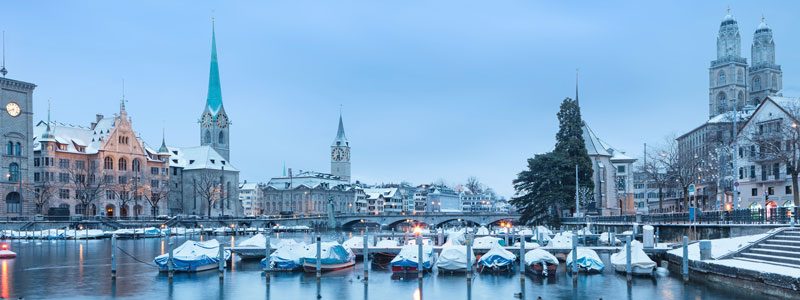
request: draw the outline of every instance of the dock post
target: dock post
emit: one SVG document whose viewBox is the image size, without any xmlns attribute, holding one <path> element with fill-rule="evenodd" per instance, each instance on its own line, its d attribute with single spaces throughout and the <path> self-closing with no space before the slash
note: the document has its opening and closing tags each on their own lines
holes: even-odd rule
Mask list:
<svg viewBox="0 0 800 300">
<path fill-rule="evenodd" d="M 658 248 L 657 244 L 658 246 L 659 236 L 659 228 L 657 227 L 654 229 L 656 230 L 655 233 L 654 239 L 655 237 L 654 243 L 654 247 Z"/>
<path fill-rule="evenodd" d="M 221 243 L 219 246 L 218 261 L 218 271 L 220 280 L 223 280 L 224 276 L 224 266 L 225 262 L 224 255 L 224 247 Z"/>
<path fill-rule="evenodd" d="M 466 243 L 466 265 L 467 271 L 466 269 L 467 274 L 466 275 L 468 283 L 471 282 L 472 278 L 472 265 L 471 261 L 472 257 L 472 239 L 470 234 L 467 234 Z"/>
<path fill-rule="evenodd" d="M 112 280 L 115 280 L 116 278 L 117 265 L 116 262 L 116 245 L 117 243 L 116 234 L 113 234 L 111 240 L 111 276 Z"/>
<path fill-rule="evenodd" d="M 525 264 L 524 257 L 526 248 L 525 247 L 525 239 L 524 235 L 520 234 L 520 249 L 518 255 L 520 261 L 519 262 L 519 272 L 521 281 L 524 281 Z"/>
<path fill-rule="evenodd" d="M 368 278 L 369 272 L 369 253 L 368 240 L 368 236 L 365 231 L 365 233 L 363 236 L 363 261 L 364 273 L 364 277 L 365 283 Z"/>
<path fill-rule="evenodd" d="M 689 270 L 688 249 L 688 236 L 683 236 L 683 247 L 682 264 L 682 268 L 681 272 L 684 281 L 688 281 L 689 279 Z"/>
<path fill-rule="evenodd" d="M 170 281 L 171 281 L 174 275 L 174 268 L 173 261 L 174 253 L 173 248 L 172 239 L 170 236 L 168 239 L 168 249 L 169 253 L 168 266 L 168 277 Z"/>
<path fill-rule="evenodd" d="M 437 230 L 437 243 L 440 247 L 444 242 L 444 230 L 443 228 L 439 228 L 441 229 Z"/>
<path fill-rule="evenodd" d="M 578 273 L 577 256 L 577 244 L 578 240 L 577 235 L 572 234 L 572 274 L 575 275 Z M 576 276 L 572 278 L 576 279 Z"/>
<path fill-rule="evenodd" d="M 615 235 L 617 235 L 613 232 L 609 232 L 608 236 L 609 240 L 609 245 L 614 246 L 615 246 L 616 242 L 615 238 L 616 239 Z"/>
<path fill-rule="evenodd" d="M 321 276 L 321 238 L 319 234 L 317 234 L 316 239 L 316 277 L 318 281 L 320 280 Z"/>
<path fill-rule="evenodd" d="M 707 260 L 712 258 L 712 251 L 711 253 L 712 248 L 711 241 L 709 240 L 701 240 L 699 243 L 700 256 L 700 260 Z"/>
<path fill-rule="evenodd" d="M 263 271 L 264 269 L 265 277 L 266 280 L 269 284 L 270 279 L 270 275 L 271 261 L 270 256 L 271 252 L 270 235 L 266 233 L 265 238 L 265 265 Z"/>
<path fill-rule="evenodd" d="M 630 235 L 626 237 L 626 247 L 625 245 L 626 253 L 626 277 L 628 282 L 631 282 L 632 278 L 632 274 L 631 255 L 631 242 L 632 240 Z"/>
<path fill-rule="evenodd" d="M 418 245 L 418 263 L 417 268 L 418 278 L 421 280 L 423 276 L 423 270 L 424 272 L 423 265 L 423 247 L 421 234 L 416 237 L 416 241 Z"/>
</svg>

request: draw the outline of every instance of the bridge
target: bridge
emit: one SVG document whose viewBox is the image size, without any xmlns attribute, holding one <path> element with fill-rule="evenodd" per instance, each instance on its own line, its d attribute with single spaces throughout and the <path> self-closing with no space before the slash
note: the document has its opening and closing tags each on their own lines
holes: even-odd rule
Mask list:
<svg viewBox="0 0 800 300">
<path fill-rule="evenodd" d="M 437 212 L 435 213 L 397 214 L 339 214 L 332 216 L 336 227 L 351 228 L 363 223 L 363 226 L 380 226 L 384 228 L 394 228 L 403 223 L 414 224 L 423 224 L 428 227 L 438 227 L 445 224 L 454 224 L 458 223 L 467 225 L 486 226 L 497 224 L 501 222 L 518 222 L 520 215 L 516 213 L 486 212 L 467 212 L 447 213 Z M 264 227 L 269 227 L 277 225 L 286 226 L 295 226 L 299 225 L 312 226 L 325 226 L 330 227 L 330 216 L 324 215 L 309 216 L 254 218 L 218 220 L 220 222 L 245 224 L 251 227 L 257 226 Z"/>
</svg>

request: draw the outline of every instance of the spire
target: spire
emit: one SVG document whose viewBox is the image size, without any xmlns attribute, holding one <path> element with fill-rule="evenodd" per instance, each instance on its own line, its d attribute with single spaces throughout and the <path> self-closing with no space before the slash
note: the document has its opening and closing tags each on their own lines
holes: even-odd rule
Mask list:
<svg viewBox="0 0 800 300">
<path fill-rule="evenodd" d="M 42 135 L 42 140 L 50 140 L 54 139 L 54 136 L 51 131 L 51 99 L 48 99 L 47 117 L 46 130 Z"/>
<path fill-rule="evenodd" d="M 166 145 L 165 140 L 165 130 L 163 126 L 162 127 L 162 143 L 158 151 L 160 152 L 158 153 L 168 153 L 169 151 Z"/>
<path fill-rule="evenodd" d="M 122 97 L 120 101 L 120 115 L 121 115 L 126 113 L 125 106 L 125 82 L 123 78 L 122 81 Z"/>
<path fill-rule="evenodd" d="M 282 176 L 284 177 L 288 176 L 286 174 L 286 168 L 285 161 L 283 161 L 283 165 Z"/>
<path fill-rule="evenodd" d="M 576 84 L 575 91 L 575 100 L 577 105 L 579 106 L 579 102 L 578 98 L 579 94 L 578 82 L 579 74 L 579 69 L 576 68 L 576 77 L 575 86 Z"/>
<path fill-rule="evenodd" d="M 0 65 L 0 73 L 4 78 L 8 72 L 6 68 L 5 67 L 5 31 L 3 31 L 2 34 L 2 65 Z"/>
<path fill-rule="evenodd" d="M 335 140 L 333 144 L 333 146 L 349 146 L 348 141 L 346 137 L 344 129 L 342 115 L 340 110 L 339 122 L 336 139 Z"/>
<path fill-rule="evenodd" d="M 209 109 L 214 115 L 218 112 L 222 106 L 221 88 L 219 74 L 215 36 L 215 23 L 212 17 L 212 42 L 211 57 L 210 68 L 206 109 Z"/>
</svg>

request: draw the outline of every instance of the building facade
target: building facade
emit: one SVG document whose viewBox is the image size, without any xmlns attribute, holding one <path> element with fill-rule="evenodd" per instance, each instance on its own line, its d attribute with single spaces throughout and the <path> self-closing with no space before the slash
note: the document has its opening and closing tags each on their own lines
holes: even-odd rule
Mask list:
<svg viewBox="0 0 800 300">
<path fill-rule="evenodd" d="M 257 183 L 249 183 L 246 181 L 239 185 L 239 200 L 241 201 L 243 210 L 243 215 L 252 217 L 261 215 L 265 212 L 262 206 L 266 203 L 263 191 L 266 186 L 265 184 Z"/>
<path fill-rule="evenodd" d="M 3 175 L 0 179 L 0 195 L 5 202 L 0 208 L 0 216 L 11 218 L 29 215 L 40 212 L 37 208 L 34 201 L 35 196 L 33 188 L 34 184 L 33 149 L 33 91 L 37 85 L 30 83 L 5 78 L 6 70 L 3 66 L 0 81 L 0 111 L 0 134 L 4 148 L 0 161 L 0 167 Z"/>
<path fill-rule="evenodd" d="M 301 171 L 295 175 L 289 170 L 289 176 L 272 178 L 263 189 L 264 201 L 263 207 L 266 214 L 303 215 L 314 215 L 327 213 L 329 207 L 328 202 L 332 200 L 335 213 L 355 213 L 366 209 L 366 196 L 363 189 L 334 175 L 309 171 Z"/>
<path fill-rule="evenodd" d="M 343 124 L 342 116 L 340 114 L 336 138 L 331 146 L 331 174 L 338 177 L 347 182 L 350 182 L 351 176 L 350 147 L 349 142 L 346 136 Z"/>
</svg>

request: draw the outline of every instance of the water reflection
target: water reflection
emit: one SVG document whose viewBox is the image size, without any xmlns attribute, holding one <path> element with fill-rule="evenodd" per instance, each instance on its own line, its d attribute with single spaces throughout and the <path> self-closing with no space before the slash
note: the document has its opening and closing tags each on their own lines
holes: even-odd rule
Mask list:
<svg viewBox="0 0 800 300">
<path fill-rule="evenodd" d="M 4 259 L 2 261 L 2 271 L 0 274 L 1 278 L 0 279 L 0 293 L 4 299 L 8 299 L 10 296 L 9 275 L 8 260 Z"/>
</svg>

